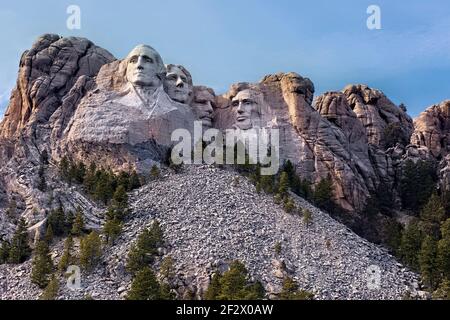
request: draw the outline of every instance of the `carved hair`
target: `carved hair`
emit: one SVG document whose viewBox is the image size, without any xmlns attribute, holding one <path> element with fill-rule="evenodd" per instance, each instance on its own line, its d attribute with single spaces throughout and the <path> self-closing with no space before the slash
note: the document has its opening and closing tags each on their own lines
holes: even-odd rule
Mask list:
<svg viewBox="0 0 450 320">
<path fill-rule="evenodd" d="M 193 86 L 193 81 L 192 77 L 190 73 L 186 68 L 181 65 L 168 64 L 167 66 L 166 64 L 166 72 L 169 73 L 173 68 L 177 68 L 181 70 L 185 75 L 187 79 L 188 84 L 192 86 Z"/>
<path fill-rule="evenodd" d="M 217 107 L 215 99 L 216 96 L 214 90 L 211 88 L 204 86 L 194 86 L 193 89 L 194 102 L 197 95 L 197 94 L 201 92 L 206 91 L 210 94 L 212 95 L 213 99 L 211 102 L 214 109 Z"/>
</svg>

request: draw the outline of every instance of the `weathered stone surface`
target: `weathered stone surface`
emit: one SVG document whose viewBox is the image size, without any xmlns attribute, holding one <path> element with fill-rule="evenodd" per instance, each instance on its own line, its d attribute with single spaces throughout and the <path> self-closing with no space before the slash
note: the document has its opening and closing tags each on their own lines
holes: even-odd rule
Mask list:
<svg viewBox="0 0 450 320">
<path fill-rule="evenodd" d="M 405 139 L 408 142 L 413 130 L 413 123 L 411 118 L 407 115 L 405 111 L 398 107 L 390 101 L 380 90 L 372 89 L 365 85 L 348 85 L 343 91 L 347 98 L 349 105 L 366 129 L 368 139 L 371 144 L 378 146 L 382 146 L 384 131 L 389 124 L 398 123 Z"/>
<path fill-rule="evenodd" d="M 23 134 L 24 128 L 29 135 L 33 134 L 36 125 L 46 123 L 61 103 L 61 98 L 69 92 L 79 77 L 86 76 L 96 76 L 101 66 L 114 60 L 113 56 L 105 50 L 96 46 L 87 39 L 74 37 L 64 38 L 51 34 L 40 37 L 31 48 L 22 55 L 17 84 L 12 94 L 9 106 L 0 127 L 0 137 L 5 138 L 17 137 Z"/>
<path fill-rule="evenodd" d="M 439 158 L 444 157 L 449 153 L 450 149 L 450 99 L 437 105 L 432 106 L 422 113 L 419 116 L 414 122 L 414 132 L 411 138 L 411 143 L 421 147 L 427 147 L 434 157 Z"/>
</svg>

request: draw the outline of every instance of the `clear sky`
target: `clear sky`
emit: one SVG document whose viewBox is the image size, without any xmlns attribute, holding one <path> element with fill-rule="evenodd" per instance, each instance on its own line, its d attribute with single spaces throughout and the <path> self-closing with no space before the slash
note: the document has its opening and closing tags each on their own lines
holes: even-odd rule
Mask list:
<svg viewBox="0 0 450 320">
<path fill-rule="evenodd" d="M 55 33 L 65 36 L 83 36 L 108 50 L 118 58 L 124 57 L 136 44 L 143 43 L 151 45 L 161 53 L 165 63 L 183 64 L 192 72 L 195 83 L 211 86 L 219 93 L 224 93 L 232 83 L 244 81 L 257 82 L 266 74 L 293 71 L 310 78 L 316 86 L 316 94 L 341 89 L 349 83 L 364 83 L 381 90 L 396 103 L 405 102 L 412 116 L 416 116 L 428 106 L 450 98 L 450 2 L 446 0 L 411 0 L 407 1 L 377 0 L 311 0 L 157 0 L 146 1 L 94 0 L 32 0 L 10 1 L 2 0 L 0 8 L 0 36 L 2 44 L 0 52 L 0 111 L 2 115 L 11 90 L 15 83 L 20 55 L 42 33 Z M 369 30 L 366 25 L 368 5 L 377 4 L 381 9 L 382 30 Z M 78 5 L 81 9 L 81 30 L 69 30 L 66 26 L 67 15 L 66 10 L 69 5 Z"/>
</svg>

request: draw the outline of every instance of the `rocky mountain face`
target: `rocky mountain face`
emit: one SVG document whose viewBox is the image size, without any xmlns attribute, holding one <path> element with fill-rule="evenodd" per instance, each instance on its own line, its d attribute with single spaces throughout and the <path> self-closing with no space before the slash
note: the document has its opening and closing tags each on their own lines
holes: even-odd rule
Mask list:
<svg viewBox="0 0 450 320">
<path fill-rule="evenodd" d="M 104 208 L 92 200 L 79 188 L 67 185 L 59 177 L 57 164 L 65 155 L 74 160 L 110 168 L 117 172 L 135 170 L 139 173 L 148 173 L 152 165 L 163 163 L 174 144 L 170 134 L 176 129 L 185 129 L 192 134 L 194 121 L 200 121 L 204 129 L 237 129 L 243 131 L 259 128 L 280 130 L 279 155 L 281 163 L 290 159 L 301 178 L 316 184 L 329 176 L 333 185 L 335 202 L 351 215 L 364 210 L 368 197 L 380 187 L 391 189 L 398 210 L 402 210 L 398 192 L 403 164 L 408 160 L 437 160 L 440 188 L 450 189 L 449 119 L 450 101 L 428 108 L 414 123 L 403 106 L 397 106 L 380 91 L 364 85 L 351 85 L 338 92 L 328 92 L 314 99 L 315 88 L 312 81 L 295 73 L 284 73 L 266 76 L 258 83 L 236 83 L 225 94 L 216 96 L 213 90 L 203 86 L 195 86 L 189 71 L 178 65 L 165 65 L 161 56 L 151 47 L 142 45 L 134 48 L 126 58 L 119 60 L 86 39 L 44 34 L 21 58 L 17 84 L 0 128 L 0 239 L 9 239 L 15 229 L 14 220 L 6 215 L 7 206 L 15 202 L 18 217 L 26 218 L 32 237 L 36 239 L 41 235 L 49 211 L 61 205 L 68 210 L 83 209 L 88 228 L 99 229 L 104 221 Z M 251 187 L 235 190 L 225 183 L 231 178 L 228 173 L 194 169 L 183 175 L 171 177 L 158 184 L 140 189 L 131 202 L 134 211 L 117 246 L 104 256 L 108 269 L 98 271 L 87 291 L 96 291 L 101 298 L 118 298 L 130 281 L 122 273 L 109 270 L 120 263 L 139 229 L 156 217 L 168 231 L 170 248 L 179 258 L 179 270 L 193 281 L 180 280 L 180 287 L 193 285 L 200 290 L 213 267 L 231 258 L 230 252 L 221 252 L 216 244 L 225 241 L 223 248 L 234 247 L 259 279 L 275 293 L 281 282 L 271 272 L 273 265 L 279 265 L 270 252 L 274 241 L 285 241 L 289 248 L 283 261 L 289 271 L 304 287 L 316 291 L 321 298 L 397 298 L 410 287 L 416 290 L 412 276 L 383 252 L 356 236 L 323 213 L 312 207 L 317 223 L 311 231 L 303 227 L 297 218 L 285 216 L 267 199 L 250 197 Z M 354 281 L 349 278 L 377 261 L 387 276 L 385 293 L 369 292 L 363 288 L 364 277 L 362 273 Z M 323 278 L 304 279 L 306 266 L 315 266 Z M 0 270 L 10 275 L 28 271 L 29 263 L 14 269 L 2 266 Z M 336 250 L 327 251 L 319 241 L 328 237 Z M 235 243 L 243 238 L 248 242 L 248 255 Z M 109 283 L 102 292 L 94 286 L 99 278 Z M 48 186 L 44 192 L 38 187 L 43 175 Z M 207 209 L 208 215 L 199 218 L 199 208 Z M 203 177 L 207 182 L 203 190 L 197 178 Z M 8 298 L 23 297 L 15 290 Z M 19 289 L 30 285 L 17 280 Z M 190 198 L 188 190 L 203 198 Z M 208 231 L 201 234 L 194 232 L 197 227 Z M 358 257 L 352 251 L 356 248 L 362 252 Z M 178 211 L 171 201 L 185 209 Z M 298 199 L 300 206 L 311 206 Z M 45 172 L 40 169 L 48 159 Z M 409 283 L 405 286 L 395 285 L 404 281 Z M 37 291 L 29 289 L 30 298 Z M 320 265 L 324 261 L 331 261 L 329 265 Z"/>
</svg>

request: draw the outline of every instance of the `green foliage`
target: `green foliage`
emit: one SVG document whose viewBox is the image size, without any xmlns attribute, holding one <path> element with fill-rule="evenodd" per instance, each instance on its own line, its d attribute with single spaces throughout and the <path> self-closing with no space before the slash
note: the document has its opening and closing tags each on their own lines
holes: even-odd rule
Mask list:
<svg viewBox="0 0 450 320">
<path fill-rule="evenodd" d="M 303 209 L 303 221 L 306 226 L 308 226 L 312 223 L 313 219 L 311 211 L 307 209 Z"/>
<path fill-rule="evenodd" d="M 60 206 L 58 209 L 54 210 L 48 215 L 47 220 L 47 226 L 50 226 L 54 235 L 57 236 L 63 236 L 67 234 L 67 222 L 65 213 L 63 208 Z"/>
<path fill-rule="evenodd" d="M 160 176 L 160 170 L 158 166 L 157 165 L 153 165 L 150 171 L 150 176 L 153 180 L 157 180 Z"/>
<path fill-rule="evenodd" d="M 279 193 L 282 197 L 286 197 L 288 195 L 289 187 L 289 178 L 287 173 L 286 172 L 282 172 L 280 179 L 280 181 L 278 187 L 278 195 Z"/>
<path fill-rule="evenodd" d="M 439 239 L 440 235 L 440 224 L 444 221 L 445 217 L 445 210 L 440 197 L 435 193 L 433 193 L 428 201 L 421 211 L 420 216 L 421 221 L 420 226 L 424 234 L 430 235 L 434 237 L 435 239 Z"/>
<path fill-rule="evenodd" d="M 289 187 L 291 191 L 300 196 L 306 199 L 310 199 L 312 195 L 312 192 L 310 184 L 307 180 L 303 180 L 298 176 L 294 167 L 291 161 L 287 160 L 283 166 L 282 171 L 286 173 L 288 177 L 289 183 Z"/>
<path fill-rule="evenodd" d="M 171 281 L 174 278 L 176 274 L 175 275 L 174 261 L 172 257 L 170 256 L 165 256 L 163 260 L 160 267 L 160 273 L 163 278 L 169 280 L 167 281 Z"/>
<path fill-rule="evenodd" d="M 163 245 L 163 233 L 159 224 L 156 220 L 152 225 L 150 229 L 145 229 L 139 236 L 135 245 L 131 249 L 128 256 L 127 270 L 132 274 L 136 274 L 136 273 L 152 263 L 159 247 Z"/>
<path fill-rule="evenodd" d="M 392 252 L 397 255 L 399 254 L 402 239 L 402 235 L 403 229 L 402 225 L 393 219 L 388 219 L 385 223 L 384 221 L 383 230 L 384 237 L 383 241 Z"/>
<path fill-rule="evenodd" d="M 205 293 L 204 298 L 204 299 L 209 301 L 218 300 L 219 297 L 221 293 L 221 281 L 222 275 L 219 273 L 215 273 L 212 277 L 211 282 Z"/>
<path fill-rule="evenodd" d="M 445 279 L 450 281 L 450 219 L 447 219 L 442 225 L 441 229 L 442 239 L 438 243 L 438 259 L 437 257 L 439 269 L 442 275 Z"/>
<path fill-rule="evenodd" d="M 39 299 L 42 300 L 55 300 L 58 294 L 59 290 L 59 283 L 58 278 L 54 275 L 52 275 L 51 279 Z"/>
<path fill-rule="evenodd" d="M 407 227 L 403 233 L 401 238 L 400 249 L 399 248 L 401 258 L 403 262 L 415 270 L 419 270 L 418 252 L 421 249 L 422 237 L 417 221 L 412 221 Z"/>
<path fill-rule="evenodd" d="M 11 248 L 9 243 L 5 241 L 3 241 L 1 242 L 0 251 L 0 265 L 3 264 L 7 263 L 9 258 L 9 253 Z"/>
<path fill-rule="evenodd" d="M 81 236 L 83 232 L 84 227 L 85 227 L 82 209 L 79 207 L 78 206 L 77 210 L 71 231 L 71 234 L 74 236 Z"/>
<path fill-rule="evenodd" d="M 145 267 L 137 273 L 132 283 L 131 288 L 127 295 L 126 299 L 129 300 L 161 300 L 161 287 L 153 271 L 149 267 Z"/>
<path fill-rule="evenodd" d="M 411 211 L 417 212 L 428 201 L 434 190 L 437 179 L 436 174 L 436 167 L 434 162 L 428 161 L 419 161 L 415 163 L 411 160 L 407 160 L 403 168 L 401 182 L 401 195 L 403 208 L 413 210 Z"/>
<path fill-rule="evenodd" d="M 117 218 L 115 217 L 111 219 L 107 219 L 103 228 L 103 232 L 106 238 L 106 243 L 112 245 L 114 242 L 119 236 L 122 231 L 123 226 L 122 222 Z"/>
<path fill-rule="evenodd" d="M 46 231 L 45 236 L 44 238 L 46 242 L 47 242 L 50 246 L 53 240 L 54 236 L 53 230 L 51 224 L 48 224 Z"/>
<path fill-rule="evenodd" d="M 88 235 L 81 240 L 80 247 L 80 263 L 83 268 L 88 271 L 92 271 L 98 263 L 101 257 L 102 251 L 100 238 L 97 232 L 93 231 Z"/>
<path fill-rule="evenodd" d="M 333 199 L 333 186 L 332 182 L 331 177 L 327 177 L 327 178 L 320 181 L 317 185 L 314 191 L 313 198 L 313 202 L 320 208 L 329 212 L 333 212 L 335 205 Z"/>
<path fill-rule="evenodd" d="M 31 253 L 31 249 L 28 244 L 28 233 L 26 223 L 22 217 L 19 221 L 18 226 L 14 234 L 11 242 L 9 254 L 8 258 L 8 262 L 12 264 L 18 264 L 22 263 L 27 259 L 28 259 Z"/>
<path fill-rule="evenodd" d="M 286 277 L 283 281 L 282 291 L 281 292 L 279 296 L 280 300 L 313 300 L 315 295 L 311 293 L 303 290 L 299 290 L 299 287 L 296 281 L 289 277 Z"/>
<path fill-rule="evenodd" d="M 43 241 L 39 241 L 36 248 L 31 275 L 31 279 L 32 283 L 36 284 L 41 288 L 45 288 L 48 284 L 50 280 L 50 276 L 54 269 L 53 263 L 50 256 L 49 248 L 47 242 Z"/>
<path fill-rule="evenodd" d="M 420 269 L 423 281 L 430 289 L 435 289 L 439 283 L 439 273 L 437 261 L 437 242 L 433 236 L 427 235 L 422 243 L 421 249 L 419 253 L 419 259 Z"/>
<path fill-rule="evenodd" d="M 106 214 L 106 220 L 103 231 L 106 237 L 107 243 L 111 244 L 115 241 L 122 231 L 123 223 L 122 223 L 125 217 L 128 212 L 128 197 L 125 186 L 119 185 L 114 193 L 113 198 L 111 203 Z"/>
<path fill-rule="evenodd" d="M 242 263 L 238 261 L 235 261 L 230 264 L 230 269 L 222 275 L 216 274 L 213 278 L 209 288 L 205 294 L 205 299 L 210 300 L 256 300 L 263 299 L 265 294 L 264 289 L 260 283 L 256 282 L 250 282 L 248 279 L 248 271 Z"/>
<path fill-rule="evenodd" d="M 59 164 L 61 178 L 69 183 L 75 183 L 84 186 L 86 192 L 95 200 L 107 205 L 112 198 L 119 187 L 121 187 L 127 192 L 131 191 L 141 186 L 140 178 L 136 171 L 130 173 L 122 172 L 115 174 L 109 169 L 99 168 L 93 162 L 87 169 L 85 164 L 81 162 L 77 163 L 70 160 L 66 157 L 64 157 Z"/>
<path fill-rule="evenodd" d="M 61 272 L 65 271 L 68 267 L 73 261 L 74 259 L 72 255 L 73 247 L 74 244 L 72 236 L 69 235 L 65 241 L 64 250 L 63 254 L 59 262 L 58 266 L 58 270 Z"/>
<path fill-rule="evenodd" d="M 271 194 L 273 193 L 275 188 L 274 183 L 274 177 L 269 175 L 262 175 L 260 179 L 260 181 L 261 187 L 263 191 L 269 194 Z"/>
<path fill-rule="evenodd" d="M 290 197 L 285 197 L 283 203 L 283 207 L 286 213 L 293 213 L 295 211 L 296 207 L 296 206 L 292 198 Z"/>
<path fill-rule="evenodd" d="M 436 300 L 450 300 L 450 280 L 448 279 L 444 279 L 441 283 L 439 287 L 433 294 L 433 299 Z"/>
</svg>

